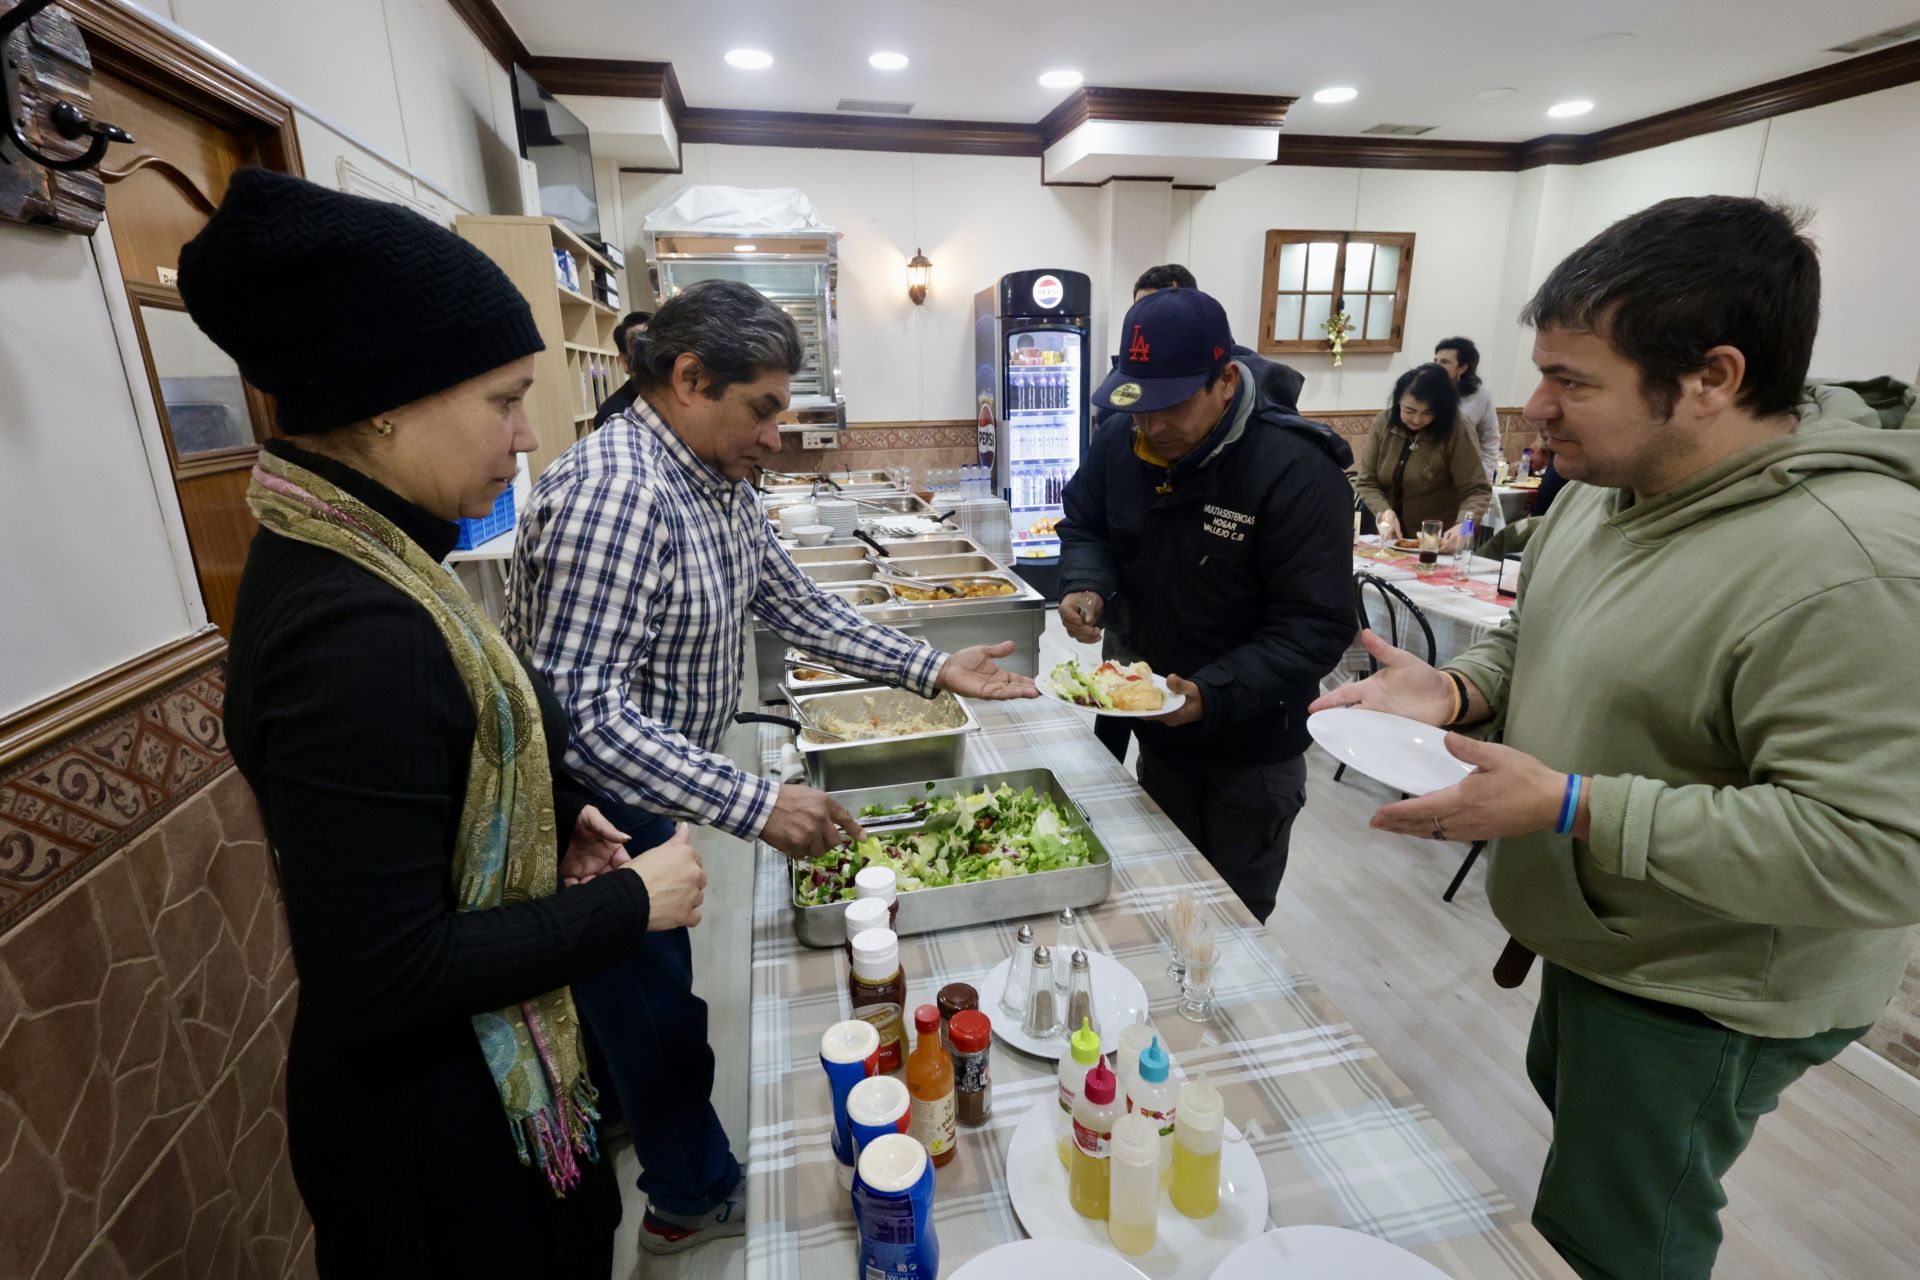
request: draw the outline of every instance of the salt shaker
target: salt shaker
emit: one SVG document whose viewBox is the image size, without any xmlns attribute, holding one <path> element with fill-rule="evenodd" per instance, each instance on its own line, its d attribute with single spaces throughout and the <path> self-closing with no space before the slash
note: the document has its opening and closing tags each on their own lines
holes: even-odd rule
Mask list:
<svg viewBox="0 0 1920 1280">
<path fill-rule="evenodd" d="M 1030 924 L 1022 924 L 1018 932 L 1010 955 L 1008 977 L 1000 1003 L 1003 1011 L 1010 1016 L 1023 1019 L 1028 1009 L 1035 945 L 1034 933 Z"/>
<path fill-rule="evenodd" d="M 1036 1040 L 1050 1039 L 1060 1031 L 1061 1023 L 1052 972 L 1052 954 L 1045 945 L 1036 947 L 1033 953 L 1032 968 L 1033 979 L 1028 1008 L 1024 1013 L 1023 1033 Z"/>
<path fill-rule="evenodd" d="M 1101 1030 L 1092 997 L 1090 963 L 1085 950 L 1075 950 L 1072 955 L 1066 1011 L 1066 1026 L 1077 1028 L 1086 1023 L 1097 1037 Z"/>
<path fill-rule="evenodd" d="M 1051 953 L 1060 959 L 1054 970 L 1053 980 L 1061 1002 L 1065 1001 L 1069 979 L 1069 957 L 1082 946 L 1080 926 L 1074 910 L 1070 907 L 1063 907 L 1056 918 L 1056 940 Z"/>
</svg>

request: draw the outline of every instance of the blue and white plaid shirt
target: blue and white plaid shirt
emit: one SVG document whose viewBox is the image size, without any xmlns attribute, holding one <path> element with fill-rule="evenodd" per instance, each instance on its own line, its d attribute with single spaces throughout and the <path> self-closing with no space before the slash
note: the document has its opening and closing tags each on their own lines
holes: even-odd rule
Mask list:
<svg viewBox="0 0 1920 1280">
<path fill-rule="evenodd" d="M 738 704 L 750 609 L 784 638 L 848 671 L 931 694 L 944 654 L 897 631 L 867 623 L 849 603 L 823 592 L 781 548 L 748 483 L 729 481 L 706 463 L 643 401 L 575 445 L 541 475 L 519 527 L 504 634 L 549 679 L 573 726 L 565 760 L 576 774 L 620 801 L 668 816 L 708 824 L 746 838 L 758 835 L 773 807 L 779 785 L 744 771 L 716 750 Z"/>
</svg>

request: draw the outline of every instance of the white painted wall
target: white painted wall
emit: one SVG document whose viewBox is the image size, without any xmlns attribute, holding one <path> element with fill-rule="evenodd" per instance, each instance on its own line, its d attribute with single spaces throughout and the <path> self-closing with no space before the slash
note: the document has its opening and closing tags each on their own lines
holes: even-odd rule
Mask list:
<svg viewBox="0 0 1920 1280">
<path fill-rule="evenodd" d="M 514 208 L 516 140 L 507 75 L 444 0 L 171 0 L 172 16 L 182 27 L 297 99 L 305 107 L 440 186 L 463 210 L 482 213 Z M 318 168 L 306 158 L 310 177 Z"/>
<path fill-rule="evenodd" d="M 0 717 L 187 633 L 201 621 L 193 607 L 198 588 L 182 582 L 129 383 L 116 355 L 116 338 L 100 265 L 87 238 L 0 223 L 0 314 L 10 318 L 0 327 L 0 429 L 0 545 L 9 549 L 0 596 L 6 602 L 0 628 Z"/>
</svg>

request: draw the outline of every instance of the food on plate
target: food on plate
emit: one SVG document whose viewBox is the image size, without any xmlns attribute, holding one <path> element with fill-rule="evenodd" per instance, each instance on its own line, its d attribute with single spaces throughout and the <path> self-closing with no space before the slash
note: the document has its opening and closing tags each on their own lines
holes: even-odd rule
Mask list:
<svg viewBox="0 0 1920 1280">
<path fill-rule="evenodd" d="M 1393 545 L 1398 549 L 1416 551 L 1421 549 L 1421 544 L 1418 538 L 1400 538 L 1393 541 Z"/>
<path fill-rule="evenodd" d="M 1147 662 L 1139 662 L 1128 666 L 1106 661 L 1090 672 L 1083 670 L 1076 659 L 1056 665 L 1049 677 L 1050 688 L 1058 696 L 1083 707 L 1126 712 L 1148 712 L 1160 710 L 1166 704 L 1166 693 L 1153 681 L 1153 674 Z"/>
<path fill-rule="evenodd" d="M 894 806 L 865 805 L 858 816 L 864 819 L 909 814 L 926 819 L 942 813 L 958 815 L 952 824 L 873 834 L 857 842 L 795 863 L 794 901 L 802 907 L 853 899 L 855 875 L 866 866 L 884 866 L 894 871 L 899 892 L 984 881 L 1090 865 L 1093 859 L 1088 839 L 1058 805 L 1028 788 L 1017 792 L 1003 783 L 999 788 L 960 796 L 945 795 Z"/>
<path fill-rule="evenodd" d="M 955 579 L 941 583 L 936 587 L 921 588 L 900 583 L 893 584 L 894 594 L 903 601 L 920 602 L 967 598 L 981 598 L 998 597 L 1016 594 L 1018 589 L 1010 583 L 997 579 Z"/>
</svg>

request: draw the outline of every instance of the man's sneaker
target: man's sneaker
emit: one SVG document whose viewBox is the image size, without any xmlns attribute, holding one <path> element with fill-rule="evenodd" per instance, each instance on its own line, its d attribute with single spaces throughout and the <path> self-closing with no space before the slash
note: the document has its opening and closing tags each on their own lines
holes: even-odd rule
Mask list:
<svg viewBox="0 0 1920 1280">
<path fill-rule="evenodd" d="M 639 1244 L 642 1251 L 656 1256 L 677 1253 L 713 1240 L 744 1235 L 746 1228 L 746 1210 L 744 1186 L 740 1186 L 718 1205 L 704 1214 L 694 1215 L 672 1214 L 649 1206 L 644 1215 L 639 1236 Z"/>
</svg>

